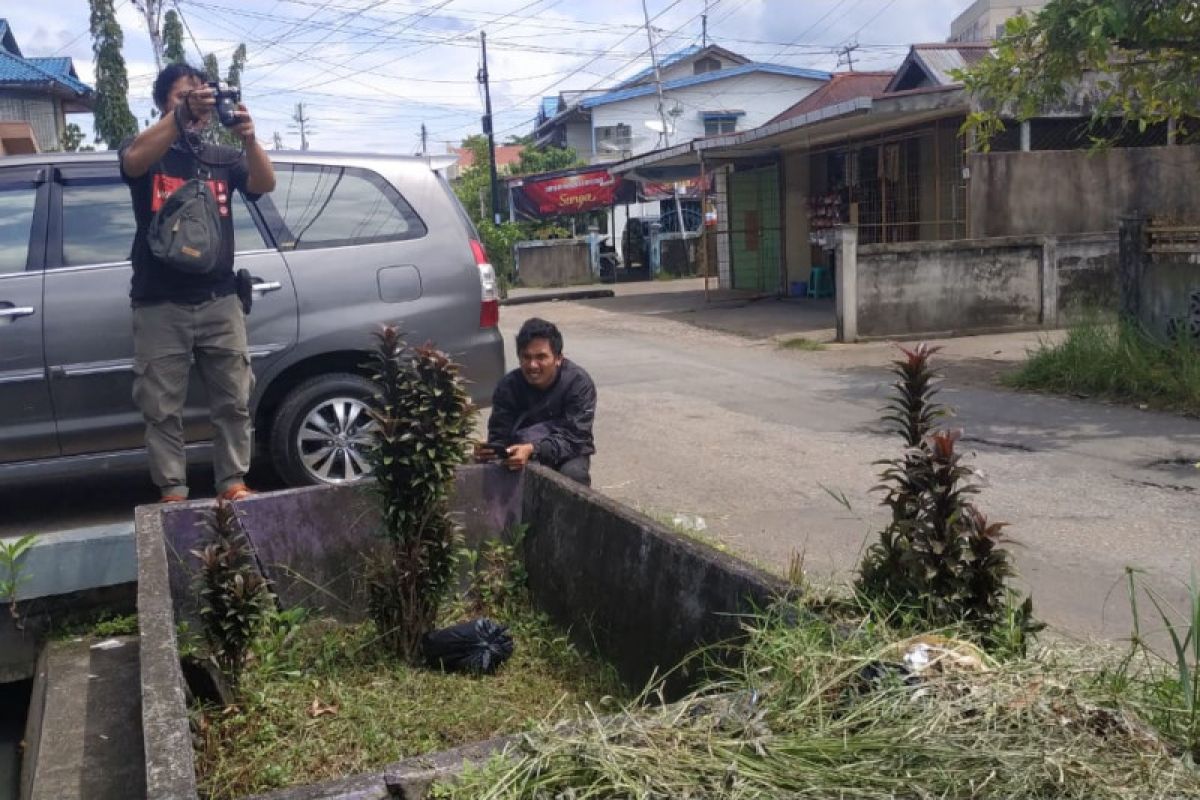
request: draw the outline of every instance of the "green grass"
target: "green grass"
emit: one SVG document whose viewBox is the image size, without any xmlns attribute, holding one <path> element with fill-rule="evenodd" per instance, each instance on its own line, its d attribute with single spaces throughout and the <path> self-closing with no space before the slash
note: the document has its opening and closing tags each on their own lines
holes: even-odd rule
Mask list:
<svg viewBox="0 0 1200 800">
<path fill-rule="evenodd" d="M 439 796 L 475 800 L 513 800 L 532 797 L 729 798 L 1067 798 L 1094 800 L 1199 796 L 1200 772 L 1183 756 L 1181 739 L 1147 724 L 1128 690 L 1117 691 L 1098 666 L 1096 651 L 1062 646 L 1025 657 L 1011 653 L 988 657 L 950 640 L 956 652 L 969 653 L 982 668 L 942 669 L 910 686 L 894 666 L 912 646 L 911 630 L 879 617 L 877 610 L 843 605 L 790 607 L 745 623 L 750 638 L 741 664 L 677 704 L 664 707 L 629 707 L 617 716 L 584 720 L 569 730 L 547 727 L 527 737 L 521 747 L 467 772 L 459 782 L 442 784 Z"/>
<path fill-rule="evenodd" d="M 1184 341 L 1164 345 L 1149 337 L 1132 323 L 1112 321 L 1093 316 L 1069 330 L 1065 340 L 1058 344 L 1042 343 L 1018 372 L 1006 378 L 1004 382 L 1016 388 L 1098 397 L 1126 403 L 1144 404 L 1157 408 L 1200 414 L 1200 349 Z"/>
<path fill-rule="evenodd" d="M 243 704 L 226 710 L 193 709 L 193 721 L 198 731 L 197 770 L 202 797 L 214 799 L 241 797 L 279 787 L 323 781 L 379 767 L 403 758 L 531 728 L 541 721 L 578 714 L 586 704 L 601 705 L 610 697 L 628 698 L 611 667 L 580 654 L 547 620 L 528 611 L 507 620 L 515 642 L 514 654 L 495 676 L 471 677 L 406 666 L 380 651 L 372 625 L 345 626 L 328 619 L 311 621 L 267 639 L 242 677 Z"/>
</svg>

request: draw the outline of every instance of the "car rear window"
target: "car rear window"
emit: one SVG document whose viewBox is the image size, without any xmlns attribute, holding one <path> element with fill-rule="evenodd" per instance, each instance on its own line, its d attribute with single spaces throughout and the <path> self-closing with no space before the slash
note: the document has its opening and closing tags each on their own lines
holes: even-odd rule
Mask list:
<svg viewBox="0 0 1200 800">
<path fill-rule="evenodd" d="M 308 165 L 279 165 L 276 171 L 277 183 L 275 190 L 267 196 L 277 212 L 270 221 L 279 249 L 293 250 L 375 243 L 419 238 L 427 234 L 427 227 L 400 194 L 380 176 L 368 170 L 344 167 Z"/>
</svg>

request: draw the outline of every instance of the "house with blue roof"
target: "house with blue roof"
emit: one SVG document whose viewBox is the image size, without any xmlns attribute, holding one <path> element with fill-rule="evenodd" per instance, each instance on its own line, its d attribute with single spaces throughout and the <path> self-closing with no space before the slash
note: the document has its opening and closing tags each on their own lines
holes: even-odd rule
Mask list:
<svg viewBox="0 0 1200 800">
<path fill-rule="evenodd" d="M 750 129 L 761 125 L 828 82 L 831 74 L 821 71 L 753 61 L 717 45 L 687 47 L 662 58 L 658 66 L 664 106 L 660 115 L 659 90 L 652 66 L 611 88 L 569 91 L 542 100 L 535 127 L 536 146 L 569 146 L 590 163 L 614 162 L 657 149 L 663 145 Z M 661 115 L 666 114 L 665 136 Z"/>
<path fill-rule="evenodd" d="M 95 101 L 95 91 L 79 79 L 71 59 L 67 57 L 28 57 L 23 54 L 6 19 L 0 18 L 0 155 L 61 149 L 61 141 L 67 125 L 66 115 L 91 112 Z"/>
</svg>

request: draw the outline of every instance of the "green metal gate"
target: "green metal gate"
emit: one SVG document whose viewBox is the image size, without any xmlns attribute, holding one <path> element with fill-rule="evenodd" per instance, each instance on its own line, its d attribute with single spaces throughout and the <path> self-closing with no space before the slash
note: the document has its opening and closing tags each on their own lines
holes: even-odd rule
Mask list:
<svg viewBox="0 0 1200 800">
<path fill-rule="evenodd" d="M 732 288 L 767 293 L 780 292 L 782 287 L 781 270 L 782 258 L 779 177 L 777 167 L 772 166 L 732 173 L 729 178 L 730 250 L 732 265 Z"/>
</svg>

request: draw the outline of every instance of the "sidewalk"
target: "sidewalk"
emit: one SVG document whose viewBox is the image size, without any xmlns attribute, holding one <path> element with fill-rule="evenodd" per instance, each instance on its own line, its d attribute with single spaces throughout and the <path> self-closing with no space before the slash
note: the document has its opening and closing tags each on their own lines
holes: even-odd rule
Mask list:
<svg viewBox="0 0 1200 800">
<path fill-rule="evenodd" d="M 710 278 L 710 288 L 706 295 L 703 278 L 679 279 L 572 287 L 565 289 L 514 289 L 508 294 L 522 303 L 538 302 L 534 298 L 552 300 L 561 293 L 592 289 L 611 289 L 614 296 L 606 298 L 592 298 L 570 301 L 606 311 L 668 318 L 702 328 L 724 332 L 751 339 L 768 339 L 800 335 L 821 342 L 833 341 L 835 334 L 835 311 L 832 299 L 783 299 L 715 288 L 716 278 Z"/>
<path fill-rule="evenodd" d="M 897 357 L 899 346 L 912 347 L 919 342 L 884 340 L 848 344 L 836 343 L 836 312 L 832 299 L 763 297 L 711 287 L 706 297 L 703 278 L 573 287 L 567 290 L 549 289 L 514 289 L 509 295 L 534 304 L 539 297 L 552 298 L 557 292 L 609 288 L 615 296 L 574 300 L 570 303 L 609 312 L 665 318 L 704 329 L 722 332 L 775 347 L 799 336 L 822 346 L 820 350 L 791 350 L 788 354 L 825 368 L 850 370 L 886 368 Z M 1061 339 L 1062 331 L 1042 330 L 925 340 L 929 344 L 940 348 L 939 363 L 953 365 L 953 382 L 966 385 L 994 386 L 1001 376 L 1015 369 L 1041 342 Z M 553 312 L 536 310 L 536 304 L 524 309 L 531 316 L 539 313 L 554 317 Z"/>
</svg>

